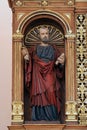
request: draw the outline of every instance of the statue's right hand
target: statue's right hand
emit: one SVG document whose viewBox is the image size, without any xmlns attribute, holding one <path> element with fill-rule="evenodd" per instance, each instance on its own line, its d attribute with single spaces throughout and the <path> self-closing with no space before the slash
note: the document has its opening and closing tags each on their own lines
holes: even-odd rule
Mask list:
<svg viewBox="0 0 87 130">
<path fill-rule="evenodd" d="M 29 60 L 29 56 L 28 49 L 25 47 L 22 48 L 22 53 L 25 60 Z"/>
<path fill-rule="evenodd" d="M 22 47 L 22 53 L 24 57 L 26 54 L 28 54 L 28 51 L 26 47 Z"/>
<path fill-rule="evenodd" d="M 24 57 L 24 59 L 29 61 L 29 55 L 27 53 Z"/>
</svg>

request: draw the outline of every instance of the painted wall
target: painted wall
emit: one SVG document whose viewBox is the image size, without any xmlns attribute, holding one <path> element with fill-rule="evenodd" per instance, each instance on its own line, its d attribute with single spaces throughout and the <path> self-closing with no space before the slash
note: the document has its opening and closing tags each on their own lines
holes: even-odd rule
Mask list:
<svg viewBox="0 0 87 130">
<path fill-rule="evenodd" d="M 11 124 L 11 96 L 12 98 L 11 94 L 11 90 L 12 78 L 11 80 L 12 76 L 12 40 L 11 42 L 12 36 L 12 21 L 11 10 L 8 5 L 8 0 L 0 0 L 0 130 L 8 130 L 7 126 Z"/>
</svg>

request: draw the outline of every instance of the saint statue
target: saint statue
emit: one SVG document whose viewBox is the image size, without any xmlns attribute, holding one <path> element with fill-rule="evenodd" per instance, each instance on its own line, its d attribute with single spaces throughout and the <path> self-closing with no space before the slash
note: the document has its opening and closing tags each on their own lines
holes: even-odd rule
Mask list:
<svg viewBox="0 0 87 130">
<path fill-rule="evenodd" d="M 64 66 L 65 58 L 64 53 L 61 54 L 56 45 L 49 44 L 50 40 L 49 34 L 49 30 L 47 27 L 43 26 L 42 25 L 39 29 L 40 44 L 38 44 L 30 49 L 29 51 L 28 48 L 24 47 L 22 48 L 22 52 L 25 62 L 25 84 L 30 90 L 30 98 L 32 111 L 31 118 L 32 121 L 43 121 L 41 120 L 50 121 L 60 121 L 61 123 L 61 117 L 60 119 L 61 113 L 61 103 L 62 99 L 60 90 L 61 90 L 62 85 L 61 80 L 64 76 Z"/>
</svg>

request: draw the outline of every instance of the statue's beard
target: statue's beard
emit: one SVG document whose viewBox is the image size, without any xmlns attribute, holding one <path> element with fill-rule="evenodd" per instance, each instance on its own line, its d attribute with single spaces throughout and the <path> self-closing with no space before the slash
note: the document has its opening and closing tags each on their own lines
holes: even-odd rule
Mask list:
<svg viewBox="0 0 87 130">
<path fill-rule="evenodd" d="M 45 37 L 41 39 L 42 42 L 46 44 L 47 43 L 49 42 L 49 38 L 47 37 Z"/>
</svg>

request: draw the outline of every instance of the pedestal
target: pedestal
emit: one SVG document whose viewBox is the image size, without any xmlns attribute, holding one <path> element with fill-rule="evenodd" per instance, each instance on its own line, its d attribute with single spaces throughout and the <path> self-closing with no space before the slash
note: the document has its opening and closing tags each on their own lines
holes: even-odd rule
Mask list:
<svg viewBox="0 0 87 130">
<path fill-rule="evenodd" d="M 8 130 L 87 130 L 87 126 L 76 125 L 72 125 L 60 124 L 25 124 L 23 125 L 16 125 L 8 126 Z"/>
</svg>

